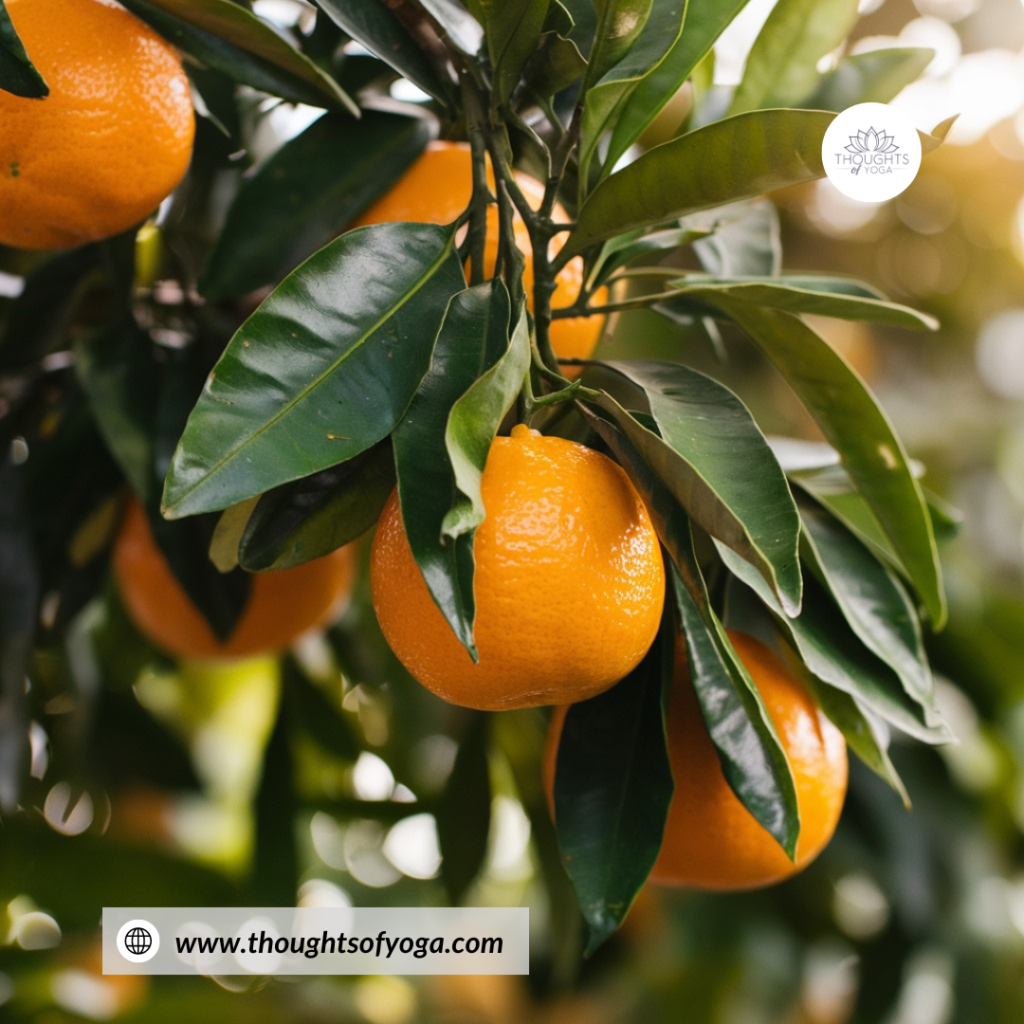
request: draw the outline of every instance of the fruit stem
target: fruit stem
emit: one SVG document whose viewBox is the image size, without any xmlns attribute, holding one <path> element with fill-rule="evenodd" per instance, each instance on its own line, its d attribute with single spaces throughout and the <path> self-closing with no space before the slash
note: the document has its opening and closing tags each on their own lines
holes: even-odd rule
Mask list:
<svg viewBox="0 0 1024 1024">
<path fill-rule="evenodd" d="M 470 256 L 470 285 L 474 286 L 483 282 L 485 273 L 484 260 L 487 224 L 487 207 L 494 199 L 488 186 L 486 160 L 487 148 L 485 138 L 486 122 L 480 96 L 474 82 L 466 72 L 459 72 L 466 115 L 466 129 L 471 152 L 472 180 L 472 190 L 467 243 Z"/>
</svg>

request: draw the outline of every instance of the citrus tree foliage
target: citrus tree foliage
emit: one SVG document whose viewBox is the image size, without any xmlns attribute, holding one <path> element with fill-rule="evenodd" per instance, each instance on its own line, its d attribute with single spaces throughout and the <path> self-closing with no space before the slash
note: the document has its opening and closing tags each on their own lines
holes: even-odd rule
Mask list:
<svg viewBox="0 0 1024 1024">
<path fill-rule="evenodd" d="M 824 75 L 816 69 L 856 20 L 854 0 L 782 0 L 766 23 L 737 89 L 710 87 L 714 42 L 745 4 L 718 0 L 321 0 L 305 31 L 286 35 L 232 0 L 123 0 L 185 54 L 201 121 L 192 172 L 154 227 L 44 258 L 5 252 L 3 266 L 25 284 L 0 306 L 0 682 L 0 812 L 12 834 L 45 787 L 29 770 L 29 721 L 41 721 L 54 742 L 49 775 L 93 787 L 98 723 L 161 738 L 136 744 L 142 776 L 177 786 L 196 784 L 180 752 L 156 756 L 170 741 L 127 696 L 137 672 L 161 657 L 132 631 L 107 580 L 106 552 L 126 492 L 142 499 L 175 574 L 219 636 L 228 635 L 246 598 L 246 574 L 297 565 L 361 536 L 374 522 L 396 479 L 415 557 L 454 633 L 473 651 L 472 537 L 484 514 L 479 482 L 490 441 L 517 421 L 584 441 L 620 462 L 648 504 L 672 571 L 664 629 L 647 659 L 612 691 L 568 712 L 555 786 L 558 854 L 536 782 L 540 712 L 459 718 L 453 775 L 437 800 L 357 809 L 385 821 L 427 808 L 437 816 L 448 894 L 461 899 L 483 863 L 489 817 L 488 757 L 503 751 L 533 822 L 538 858 L 558 910 L 564 861 L 594 949 L 619 926 L 656 857 L 671 791 L 661 700 L 678 634 L 684 634 L 697 695 L 732 790 L 791 855 L 800 827 L 791 770 L 756 688 L 725 633 L 728 626 L 761 636 L 812 689 L 859 759 L 906 797 L 886 750 L 891 729 L 929 744 L 946 741 L 922 638 L 946 619 L 936 541 L 952 524 L 863 380 L 805 319 L 809 314 L 928 331 L 935 323 L 859 281 L 788 269 L 780 257 L 776 214 L 765 193 L 822 177 L 821 140 L 834 111 L 863 100 L 887 101 L 919 72 L 928 54 L 903 49 L 845 58 Z M 332 690 L 288 659 L 281 704 L 265 745 L 251 895 L 292 904 L 299 862 L 291 822 L 308 801 L 289 736 L 349 763 L 364 743 Z M 348 226 L 439 137 L 468 140 L 474 159 L 473 201 L 455 223 Z M 678 352 L 663 361 L 595 360 L 567 378 L 549 340 L 552 321 L 642 308 L 677 325 Z M 687 364 L 694 346 L 731 346 L 745 335 L 819 427 L 821 442 L 767 437 L 742 399 L 718 379 Z M 267 96 L 322 108 L 322 117 L 242 175 L 236 156 Z M 343 626 L 330 635 L 347 679 L 414 687 L 371 639 Z M 0 88 L 41 96 L 42 84 L 0 4 Z M 694 102 L 671 139 L 650 149 L 636 146 L 653 119 L 686 82 Z M 553 276 L 574 257 L 583 260 L 583 286 L 568 308 L 551 309 Z M 182 869 L 183 902 L 227 901 L 225 879 Z M 496 278 L 482 274 L 486 205 L 495 202 L 501 227 Z M 533 250 L 534 290 L 526 295 L 512 213 L 525 221 Z M 62 692 L 93 708 L 68 730 L 51 711 Z M 524 168 L 545 186 L 539 210 L 528 205 L 511 168 Z M 342 817 L 354 807 L 321 795 L 312 801 Z M 403 695 L 395 706 L 422 708 L 422 698 Z M 569 224 L 553 221 L 556 202 L 569 212 Z M 408 755 L 389 747 L 397 775 Z M 923 144 L 939 145 L 943 124 Z"/>
</svg>

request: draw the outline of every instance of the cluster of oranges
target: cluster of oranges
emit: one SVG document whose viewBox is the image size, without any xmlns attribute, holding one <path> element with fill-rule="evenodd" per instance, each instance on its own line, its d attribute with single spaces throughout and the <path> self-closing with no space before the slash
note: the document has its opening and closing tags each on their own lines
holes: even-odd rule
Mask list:
<svg viewBox="0 0 1024 1024">
<path fill-rule="evenodd" d="M 519 426 L 493 442 L 481 483 L 486 515 L 474 542 L 477 662 L 461 646 L 428 591 L 409 545 L 396 492 L 383 509 L 371 552 L 371 583 L 375 610 L 387 640 L 414 678 L 448 701 L 484 711 L 557 704 L 548 748 L 548 788 L 553 792 L 558 743 L 567 705 L 598 695 L 629 675 L 657 637 L 665 598 L 665 575 L 659 540 L 641 498 L 620 466 L 588 447 Z M 187 80 L 175 50 L 121 7 L 98 0 L 6 0 L 14 25 L 51 90 L 46 100 L 25 100 L 0 91 L 0 243 L 26 248 L 60 248 L 109 236 L 136 224 L 178 185 L 190 159 L 194 125 Z M 790 862 L 730 791 L 697 707 L 681 640 L 667 724 L 668 749 L 677 784 L 654 877 L 659 880 L 713 888 L 741 888 L 773 882 L 798 870 L 825 845 L 838 820 L 846 785 L 846 753 L 842 737 L 778 660 L 754 640 L 735 634 L 732 641 L 760 689 L 793 768 L 803 826 L 796 862 Z M 350 593 L 354 561 L 349 547 L 291 570 L 255 575 L 245 610 L 230 638 L 218 639 L 178 584 L 155 543 L 140 504 L 130 505 L 115 546 L 113 566 L 126 607 L 142 631 L 168 652 L 187 658 L 230 658 L 283 649 L 304 632 L 330 621 Z M 468 205 L 472 189 L 470 152 L 465 144 L 434 143 L 385 197 L 361 216 L 360 225 L 396 220 L 452 223 Z M 590 356 L 601 326 L 593 317 L 560 319 L 552 326 L 552 347 L 561 358 Z M 577 259 L 559 272 L 553 307 L 571 306 L 579 290 L 582 268 Z M 525 254 L 524 283 L 532 293 L 532 253 L 527 228 L 519 218 L 513 224 L 516 243 Z M 498 250 L 497 212 L 490 207 L 484 272 L 493 274 Z M 544 193 L 537 181 L 518 175 L 519 188 L 536 209 Z M 79 41 L 101 42 L 84 61 Z"/>
</svg>

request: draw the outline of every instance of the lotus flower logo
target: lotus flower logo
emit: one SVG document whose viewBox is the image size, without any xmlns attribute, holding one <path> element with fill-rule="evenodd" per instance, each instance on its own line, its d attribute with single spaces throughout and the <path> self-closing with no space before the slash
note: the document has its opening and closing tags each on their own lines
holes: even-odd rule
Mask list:
<svg viewBox="0 0 1024 1024">
<path fill-rule="evenodd" d="M 850 153 L 868 155 L 894 153 L 899 149 L 895 142 L 893 137 L 884 131 L 876 131 L 872 126 L 866 131 L 860 130 L 854 135 L 849 136 L 850 143 L 844 147 Z M 854 175 L 858 174 L 862 165 L 858 164 L 852 171 Z"/>
</svg>

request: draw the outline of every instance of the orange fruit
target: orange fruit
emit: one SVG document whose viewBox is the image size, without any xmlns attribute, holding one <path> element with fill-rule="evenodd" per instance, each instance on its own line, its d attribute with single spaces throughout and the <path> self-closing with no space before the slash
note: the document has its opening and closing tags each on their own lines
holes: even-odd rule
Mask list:
<svg viewBox="0 0 1024 1024">
<path fill-rule="evenodd" d="M 385 222 L 404 221 L 449 224 L 462 214 L 470 203 L 472 192 L 472 157 L 468 143 L 432 142 L 391 190 L 362 214 L 353 227 Z M 593 316 L 552 320 L 550 332 L 552 347 L 559 358 L 588 358 L 594 350 L 602 330 L 603 317 Z M 581 258 L 575 258 L 558 273 L 552 301 L 553 309 L 565 308 L 574 302 L 582 285 L 583 265 Z M 525 254 L 524 285 L 529 305 L 532 310 L 533 278 L 532 249 L 526 225 L 516 213 L 513 224 L 517 246 Z M 498 253 L 499 219 L 497 207 L 493 203 L 487 209 L 487 234 L 484 259 L 486 277 L 493 276 Z M 531 207 L 539 209 L 545 188 L 532 178 L 516 170 L 515 178 Z M 598 306 L 607 303 L 607 288 L 601 288 L 594 294 L 593 303 Z M 561 223 L 569 221 L 565 211 L 556 205 L 553 218 Z M 488 174 L 493 189 L 493 175 L 489 167 Z M 560 245 L 556 237 L 553 247 Z"/>
<path fill-rule="evenodd" d="M 247 604 L 231 636 L 221 643 L 180 585 L 153 539 L 142 505 L 133 500 L 127 511 L 113 550 L 113 568 L 124 604 L 139 630 L 157 645 L 172 654 L 189 658 L 238 658 L 282 650 L 308 630 L 326 624 L 335 616 L 352 588 L 355 561 L 348 546 L 292 569 L 253 575 Z"/>
<path fill-rule="evenodd" d="M 45 99 L 27 99 L 0 91 L 0 243 L 28 249 L 63 249 L 116 234 L 143 220 L 178 185 L 190 162 L 195 125 L 189 83 L 175 49 L 135 16 L 110 0 L 8 0 L 6 8 L 29 56 L 51 88 Z"/>
<path fill-rule="evenodd" d="M 643 503 L 623 470 L 603 455 L 575 442 L 541 435 L 521 425 L 493 442 L 481 483 L 486 515 L 475 536 L 475 637 L 480 663 L 474 664 L 433 601 L 409 546 L 395 491 L 381 514 L 371 553 L 371 586 L 374 606 L 385 637 L 403 664 L 420 683 L 450 702 L 472 708 L 494 710 L 577 701 L 598 694 L 626 675 L 643 657 L 657 633 L 664 600 L 665 577 L 658 539 Z"/>
<path fill-rule="evenodd" d="M 684 643 L 679 642 L 667 724 L 668 753 L 675 784 L 660 852 L 649 878 L 656 882 L 717 891 L 745 890 L 770 885 L 798 873 L 820 853 L 834 834 L 846 795 L 848 767 L 845 739 L 773 652 L 748 635 L 730 631 L 729 637 L 760 692 L 789 761 L 794 778 L 801 824 L 795 862 L 790 860 L 770 834 L 755 819 L 730 789 L 703 720 L 690 679 Z M 559 707 L 552 718 L 544 766 L 549 804 L 553 808 L 553 790 L 558 744 L 568 708 Z"/>
</svg>

